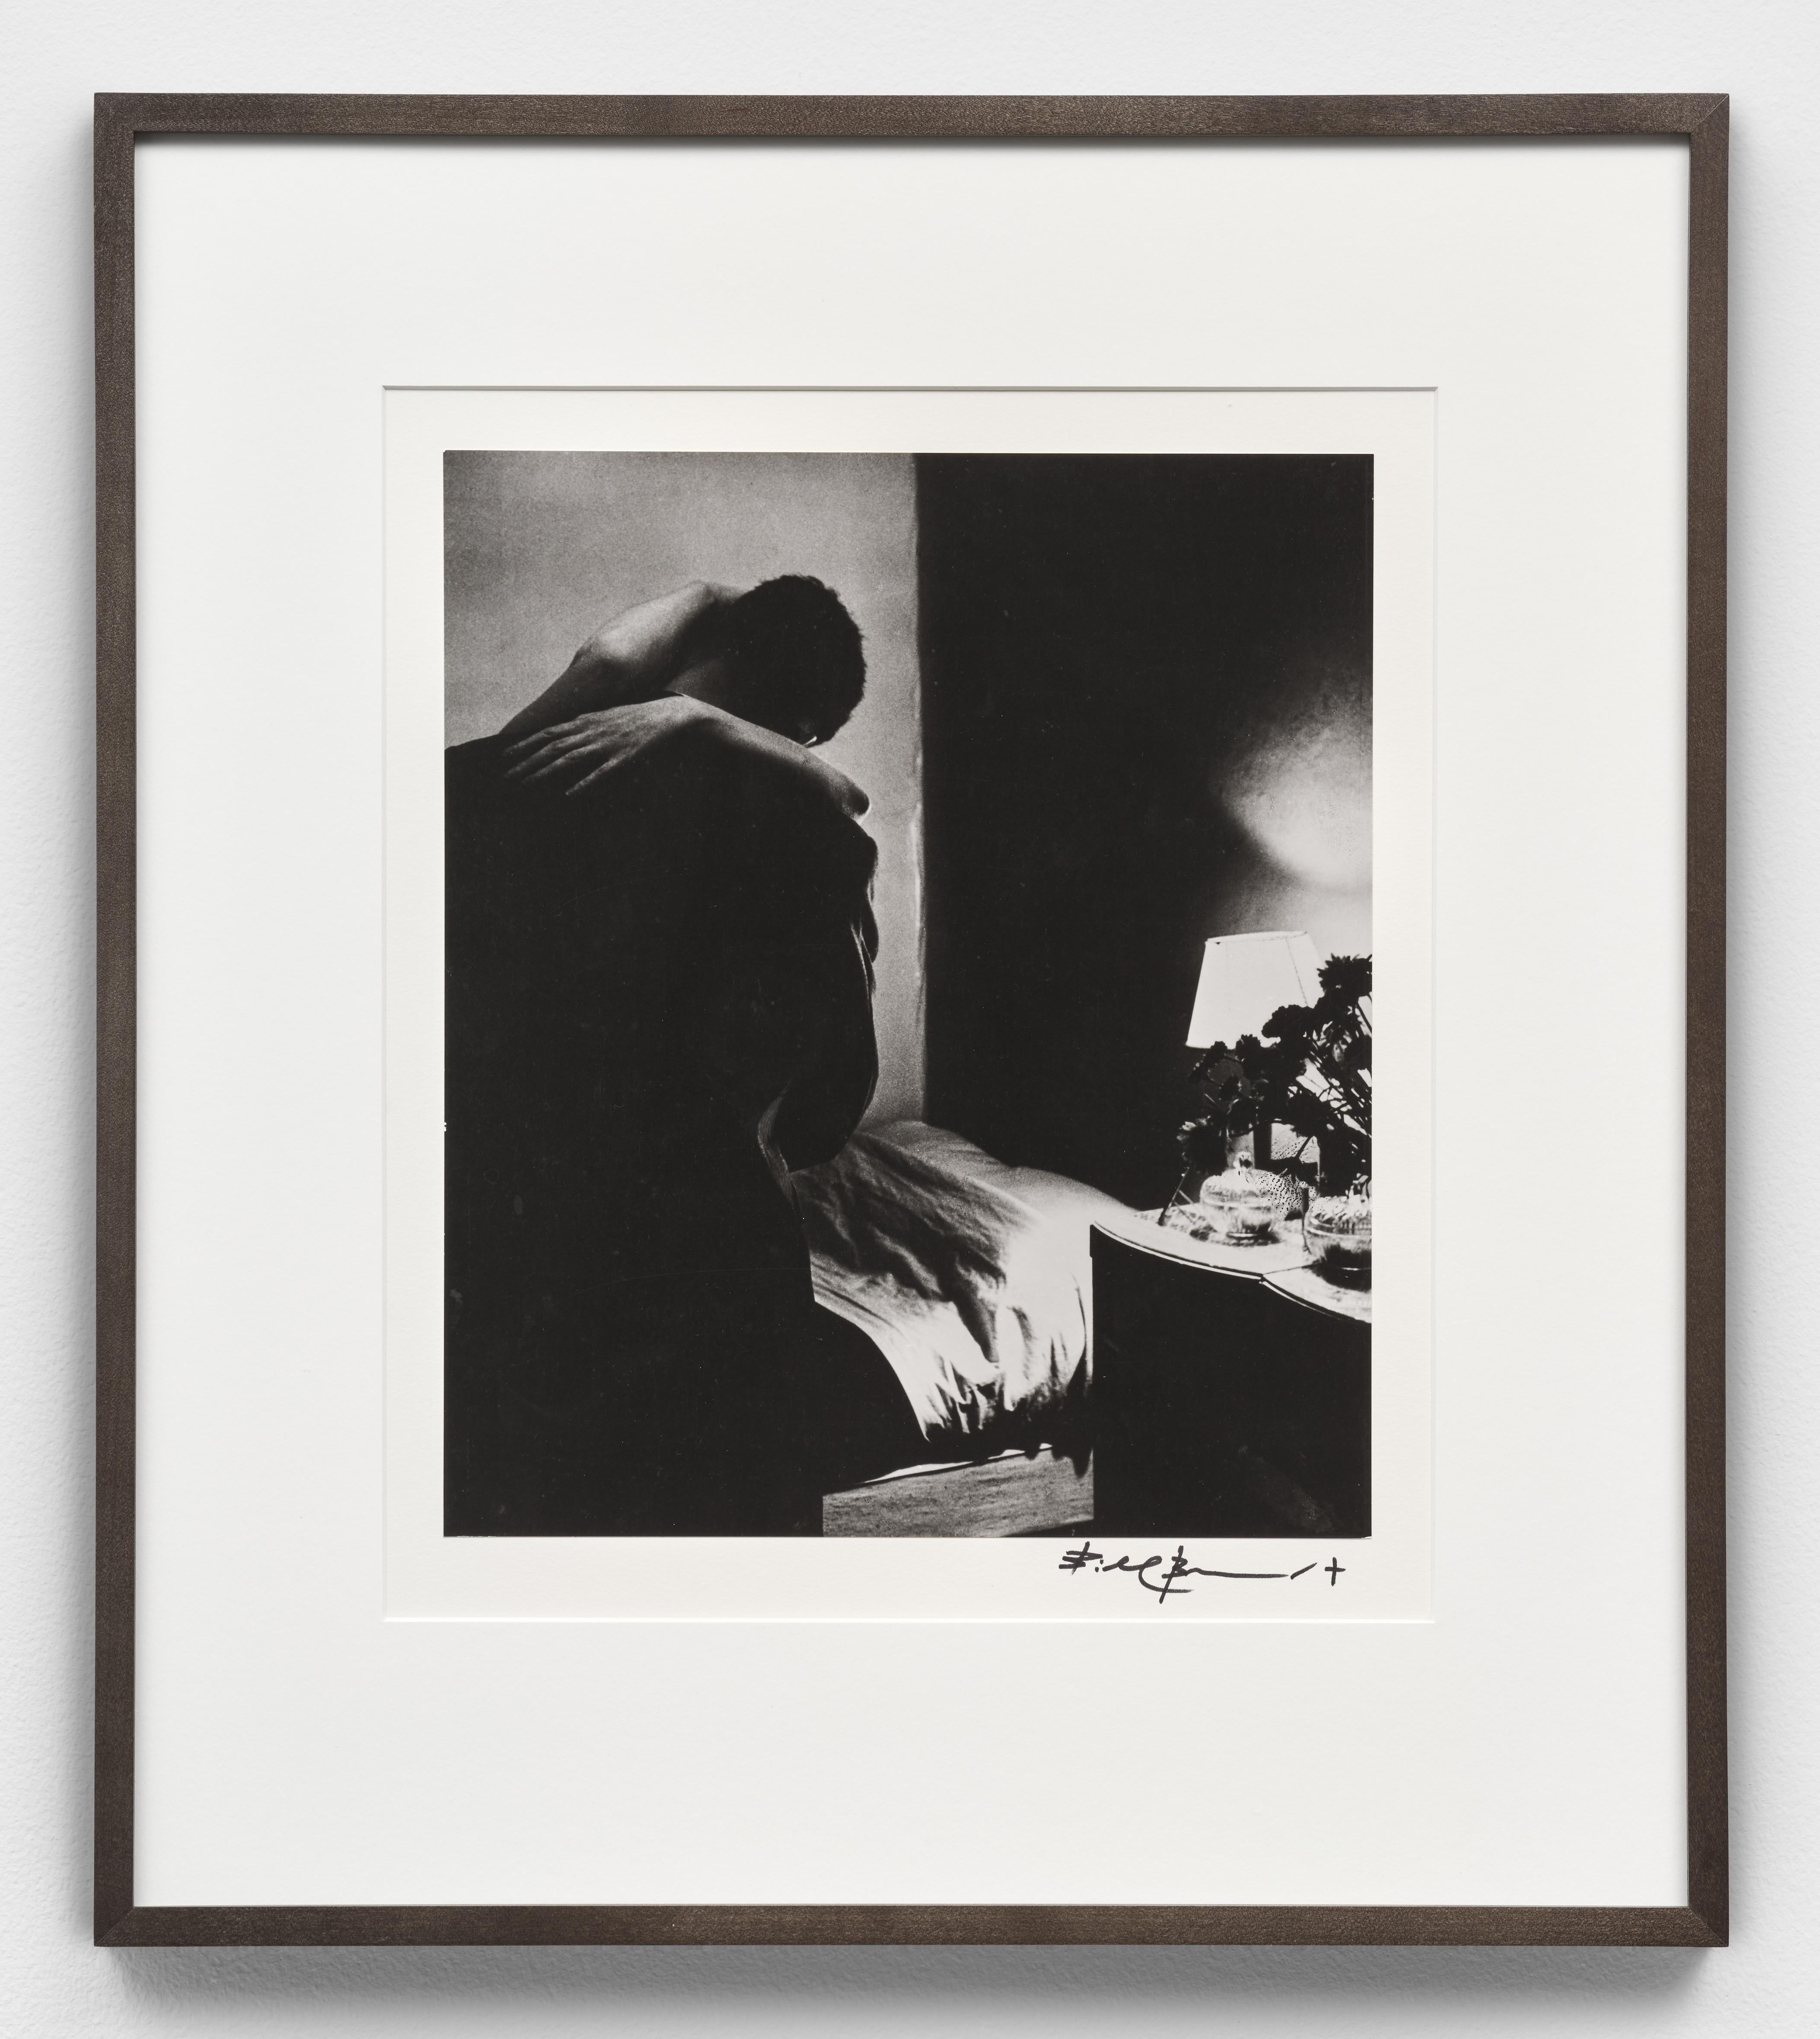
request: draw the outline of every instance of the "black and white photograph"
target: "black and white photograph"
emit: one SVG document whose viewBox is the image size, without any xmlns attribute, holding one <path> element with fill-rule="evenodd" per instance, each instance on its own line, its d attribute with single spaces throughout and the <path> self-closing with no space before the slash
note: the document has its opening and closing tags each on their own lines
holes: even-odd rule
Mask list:
<svg viewBox="0 0 1820 2039">
<path fill-rule="evenodd" d="M 1374 459 L 1370 454 L 448 451 L 443 454 L 444 799 L 443 1531 L 447 1538 L 1066 1538 L 1079 1570 L 1116 1561 L 1120 1538 L 1295 1540 L 1336 1568 L 1372 1529 Z"/>
<path fill-rule="evenodd" d="M 210 1944 L 298 1950 L 847 1944 L 1718 1946 L 1726 1937 L 1723 1204 L 1726 100 L 1712 93 L 1303 101 L 454 98 L 104 93 L 95 105 L 97 880 L 93 1607 L 64 1680 L 78 1729 L 93 1678 L 94 1936 L 128 1961 Z M 1624 1160 L 1590 1227 L 1561 1186 L 1597 1129 Z"/>
<path fill-rule="evenodd" d="M 70 1728 L 51 1807 L 102 1957 L 168 1997 L 188 1948 L 271 1949 L 279 1984 L 343 1950 L 446 1954 L 464 2004 L 492 1950 L 548 1999 L 715 1947 L 778 1961 L 794 1946 L 951 1949 L 1231 1948 L 1344 1950 L 1406 1966 L 1419 1947 L 1716 1950 L 1727 1918 L 1725 998 L 1727 98 L 1722 93 L 1193 97 L 667 97 L 561 91 L 99 93 L 87 206 L 44 212 L 94 302 L 93 606 L 44 585 L 95 644 L 93 964 L 93 1202 L 33 1176 L 93 1253 L 93 1376 L 46 1380 L 71 1421 L 24 1448 L 72 1475 L 33 1516 L 68 1604 L 36 1631 Z M 1591 1225 L 1562 1179 L 1617 1142 Z M 256 2022 L 278 1999 L 241 1961 L 238 2000 Z"/>
</svg>

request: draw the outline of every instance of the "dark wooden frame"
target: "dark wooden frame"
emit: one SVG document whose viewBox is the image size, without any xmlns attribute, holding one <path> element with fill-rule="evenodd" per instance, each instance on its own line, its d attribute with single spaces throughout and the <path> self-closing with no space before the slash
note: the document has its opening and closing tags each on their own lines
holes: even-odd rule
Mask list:
<svg viewBox="0 0 1820 2039">
<path fill-rule="evenodd" d="M 97 1687 L 93 1931 L 97 1945 L 734 1943 L 1318 1943 L 1722 1946 L 1727 1939 L 1723 1255 L 1727 98 L 1720 94 L 1484 96 L 1454 97 L 902 98 L 97 95 L 93 135 L 97 397 Z M 1679 136 L 1691 150 L 1688 389 L 1685 1424 L 1689 1902 L 1684 1908 L 878 1905 L 173 1908 L 135 1906 L 133 1898 L 135 1288 L 135 147 L 138 136 L 1275 139 Z"/>
</svg>

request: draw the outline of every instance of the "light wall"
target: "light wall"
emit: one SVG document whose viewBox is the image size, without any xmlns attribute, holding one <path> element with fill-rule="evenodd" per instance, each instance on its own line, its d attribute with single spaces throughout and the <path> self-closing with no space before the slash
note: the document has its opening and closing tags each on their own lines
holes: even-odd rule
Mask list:
<svg viewBox="0 0 1820 2039">
<path fill-rule="evenodd" d="M 1371 953 L 1372 947 L 1372 693 L 1371 673 L 1339 662 L 1313 660 L 1288 674 L 1276 693 L 1275 712 L 1256 723 L 1215 773 L 1219 798 L 1243 840 L 1227 877 L 1217 932 L 1234 933 L 1280 928 L 1307 932 L 1321 955 Z"/>
<path fill-rule="evenodd" d="M 851 722 L 821 753 L 867 790 L 873 804 L 864 823 L 879 847 L 874 898 L 880 937 L 875 1016 L 882 1074 L 870 1118 L 922 1115 L 923 1088 L 920 727 L 916 643 L 915 493 L 912 460 L 903 455 L 497 452 L 452 454 L 445 469 L 449 568 L 446 598 L 447 742 L 492 734 L 553 679 L 597 625 L 628 607 L 696 579 L 743 587 L 783 572 L 814 575 L 840 594 L 864 634 L 868 674 L 866 696 Z"/>
</svg>

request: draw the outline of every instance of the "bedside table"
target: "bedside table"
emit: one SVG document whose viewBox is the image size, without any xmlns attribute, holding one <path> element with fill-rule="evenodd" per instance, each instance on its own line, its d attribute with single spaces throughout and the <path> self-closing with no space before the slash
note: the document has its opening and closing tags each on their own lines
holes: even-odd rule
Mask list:
<svg viewBox="0 0 1820 2039">
<path fill-rule="evenodd" d="M 1371 1329 L 1368 1297 L 1333 1289 L 1310 1271 L 1299 1246 L 1246 1249 L 1206 1247 L 1156 1226 L 1154 1244 L 1136 1225 L 1128 1232 L 1092 1228 L 1095 1528 L 1111 1535 L 1355 1538 L 1371 1534 Z"/>
</svg>

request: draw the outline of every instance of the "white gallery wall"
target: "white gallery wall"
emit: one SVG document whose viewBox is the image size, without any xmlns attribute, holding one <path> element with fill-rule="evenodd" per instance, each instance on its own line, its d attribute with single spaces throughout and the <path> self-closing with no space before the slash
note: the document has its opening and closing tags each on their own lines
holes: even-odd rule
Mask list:
<svg viewBox="0 0 1820 2039">
<path fill-rule="evenodd" d="M 1816 1244 L 1801 1222 L 1820 1084 L 1811 1045 L 1820 1001 L 1820 17 L 1807 0 L 13 0 L 2 32 L 10 93 L 0 172 L 0 2030 L 51 2039 L 74 2034 L 1723 2034 L 1723 2039 L 1793 2039 L 1820 2027 Z M 1361 92 L 1728 89 L 1733 94 L 1732 1600 L 1735 1946 L 1720 1953 L 1484 1950 L 496 1950 L 96 1952 L 89 1946 L 92 761 L 89 97 L 96 89 L 142 90 Z M 1620 1099 L 1584 1155 L 1621 1217 L 1625 1137 Z"/>
</svg>

